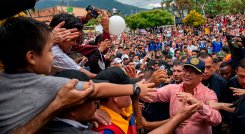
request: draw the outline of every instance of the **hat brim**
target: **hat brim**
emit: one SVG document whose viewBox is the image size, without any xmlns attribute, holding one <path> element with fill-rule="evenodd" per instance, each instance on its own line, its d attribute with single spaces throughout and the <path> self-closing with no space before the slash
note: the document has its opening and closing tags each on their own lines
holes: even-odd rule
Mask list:
<svg viewBox="0 0 245 134">
<path fill-rule="evenodd" d="M 198 72 L 201 74 L 203 74 L 203 72 L 199 69 L 193 65 L 189 64 L 185 64 L 182 66 L 188 66 L 193 68 Z"/>
</svg>

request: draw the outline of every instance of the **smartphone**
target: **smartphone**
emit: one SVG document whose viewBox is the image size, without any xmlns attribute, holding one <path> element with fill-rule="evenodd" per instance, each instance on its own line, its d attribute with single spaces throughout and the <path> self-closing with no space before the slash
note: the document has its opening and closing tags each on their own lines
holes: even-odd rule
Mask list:
<svg viewBox="0 0 245 134">
<path fill-rule="evenodd" d="M 89 5 L 86 9 L 86 11 L 90 11 L 91 12 L 91 16 L 95 18 L 96 18 L 100 15 L 95 11 L 93 6 Z"/>
</svg>

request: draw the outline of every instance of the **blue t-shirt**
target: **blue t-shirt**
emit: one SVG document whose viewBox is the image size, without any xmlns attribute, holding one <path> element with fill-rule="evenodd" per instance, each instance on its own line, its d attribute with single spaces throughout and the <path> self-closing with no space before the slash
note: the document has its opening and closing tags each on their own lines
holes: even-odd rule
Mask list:
<svg viewBox="0 0 245 134">
<path fill-rule="evenodd" d="M 156 44 L 155 50 L 157 50 L 155 51 L 161 50 L 162 46 L 162 44 L 163 43 L 159 42 L 157 43 Z"/>
<path fill-rule="evenodd" d="M 219 53 L 217 52 L 221 51 L 222 47 L 222 42 L 221 41 L 219 42 L 214 41 L 212 45 L 213 45 L 213 52 L 215 53 Z"/>
<path fill-rule="evenodd" d="M 148 51 L 154 51 L 156 46 L 156 43 L 154 42 L 150 42 L 149 44 Z"/>
<path fill-rule="evenodd" d="M 205 42 L 199 42 L 199 48 L 201 49 L 205 49 L 207 45 L 206 44 Z"/>
</svg>

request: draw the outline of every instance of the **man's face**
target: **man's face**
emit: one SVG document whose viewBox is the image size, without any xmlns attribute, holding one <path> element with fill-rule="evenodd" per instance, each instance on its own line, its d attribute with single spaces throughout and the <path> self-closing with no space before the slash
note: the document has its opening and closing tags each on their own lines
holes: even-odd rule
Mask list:
<svg viewBox="0 0 245 134">
<path fill-rule="evenodd" d="M 203 80 L 206 80 L 210 78 L 214 71 L 213 60 L 211 57 L 208 57 L 204 59 L 200 58 L 202 60 L 205 62 L 205 69 L 203 77 Z"/>
<path fill-rule="evenodd" d="M 128 48 L 126 48 L 125 50 L 124 48 L 123 54 L 125 54 L 129 55 L 129 51 L 130 52 Z"/>
<path fill-rule="evenodd" d="M 136 61 L 134 62 L 139 61 L 139 57 L 138 56 L 134 56 L 133 61 Z"/>
<path fill-rule="evenodd" d="M 134 62 L 130 62 L 129 61 L 128 66 L 133 67 L 135 67 Z"/>
<path fill-rule="evenodd" d="M 245 88 L 245 69 L 241 67 L 238 67 L 237 71 L 236 75 L 237 73 L 237 77 L 238 81 L 242 88 Z"/>
<path fill-rule="evenodd" d="M 198 54 L 194 51 L 193 53 L 192 51 L 192 57 L 196 57 L 197 55 Z"/>
<path fill-rule="evenodd" d="M 139 47 L 138 50 L 141 54 L 142 52 L 142 47 Z"/>
<path fill-rule="evenodd" d="M 118 44 L 115 44 L 115 47 L 113 48 L 118 49 Z"/>
<path fill-rule="evenodd" d="M 182 78 L 184 85 L 188 86 L 189 85 L 193 86 L 194 85 L 196 86 L 201 82 L 203 75 L 201 74 L 196 70 L 192 67 L 186 66 L 184 66 L 183 71 Z"/>
<path fill-rule="evenodd" d="M 120 53 L 124 52 L 122 51 L 124 50 L 120 47 L 119 47 L 117 52 Z"/>
<path fill-rule="evenodd" d="M 177 58 L 181 57 L 180 56 L 181 51 L 176 51 L 175 56 Z"/>
<path fill-rule="evenodd" d="M 231 78 L 232 74 L 232 67 L 228 65 L 229 66 L 222 67 L 218 70 L 220 70 L 220 74 L 225 80 L 229 80 Z"/>
<path fill-rule="evenodd" d="M 172 65 L 172 59 L 170 58 L 171 59 L 166 59 L 166 61 L 168 65 Z"/>
<path fill-rule="evenodd" d="M 182 80 L 183 66 L 181 65 L 174 65 L 173 68 L 173 77 L 176 82 L 177 83 L 181 83 L 182 81 Z"/>
<path fill-rule="evenodd" d="M 123 64 L 126 65 L 128 65 L 126 64 L 130 61 L 129 60 L 128 58 L 124 58 L 123 60 Z"/>
<path fill-rule="evenodd" d="M 160 68 L 159 64 L 157 63 L 153 65 L 155 70 L 159 70 Z"/>
</svg>

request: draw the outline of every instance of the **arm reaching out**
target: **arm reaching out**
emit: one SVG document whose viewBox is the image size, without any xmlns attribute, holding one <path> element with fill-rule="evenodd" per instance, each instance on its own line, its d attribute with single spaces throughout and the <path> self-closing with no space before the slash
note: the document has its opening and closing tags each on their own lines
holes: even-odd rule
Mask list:
<svg viewBox="0 0 245 134">
<path fill-rule="evenodd" d="M 12 131 L 11 134 L 31 134 L 39 132 L 44 125 L 50 120 L 61 110 L 69 106 L 76 104 L 82 103 L 84 102 L 86 97 L 93 92 L 93 88 L 91 84 L 88 88 L 81 91 L 79 91 L 75 89 L 74 88 L 78 81 L 79 80 L 71 80 L 59 91 L 56 97 L 48 106 L 48 107 L 39 114 L 22 126 L 19 127 Z"/>
<path fill-rule="evenodd" d="M 176 127 L 183 121 L 187 119 L 192 115 L 199 109 L 199 105 L 197 104 L 193 104 L 188 106 L 180 110 L 180 112 L 175 115 L 175 116 L 170 119 L 169 120 L 168 122 L 148 133 L 151 134 L 170 134 L 174 133 Z"/>
</svg>

